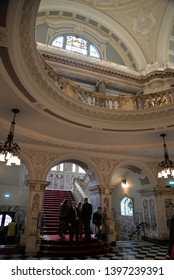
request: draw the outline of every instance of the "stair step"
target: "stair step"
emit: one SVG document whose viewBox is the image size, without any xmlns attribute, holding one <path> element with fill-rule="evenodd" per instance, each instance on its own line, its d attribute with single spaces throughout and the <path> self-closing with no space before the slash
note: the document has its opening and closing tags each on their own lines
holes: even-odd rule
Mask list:
<svg viewBox="0 0 174 280">
<path fill-rule="evenodd" d="M 45 219 L 45 225 L 43 229 L 43 234 L 46 235 L 53 235 L 57 234 L 57 229 L 59 228 L 60 222 L 60 217 L 59 219 L 60 211 L 60 205 L 65 198 L 66 198 L 70 201 L 75 199 L 74 198 L 73 195 L 71 191 L 61 190 L 45 190 L 43 207 L 43 211 Z"/>
<path fill-rule="evenodd" d="M 76 256 L 78 257 L 95 255 L 104 254 L 109 252 L 109 249 L 105 247 L 96 240 L 86 241 L 85 240 L 79 241 L 79 245 L 71 247 L 69 241 L 65 240 L 52 241 L 42 240 L 41 242 L 40 251 L 38 252 L 38 256 L 58 256 L 67 257 Z"/>
</svg>

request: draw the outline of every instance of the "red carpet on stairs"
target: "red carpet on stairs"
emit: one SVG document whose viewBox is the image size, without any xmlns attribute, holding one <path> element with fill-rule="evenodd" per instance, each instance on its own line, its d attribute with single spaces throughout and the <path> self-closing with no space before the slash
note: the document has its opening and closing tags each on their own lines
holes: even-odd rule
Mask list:
<svg viewBox="0 0 174 280">
<path fill-rule="evenodd" d="M 43 212 L 45 219 L 45 223 L 43 231 L 43 235 L 55 235 L 59 226 L 59 210 L 61 202 L 66 198 L 70 201 L 75 200 L 71 191 L 61 190 L 49 190 L 49 189 L 45 191 L 43 207 Z"/>
<path fill-rule="evenodd" d="M 45 219 L 45 223 L 43 231 L 43 237 L 40 241 L 40 249 L 38 253 L 39 257 L 47 256 L 56 257 L 63 257 L 67 259 L 71 257 L 79 257 L 97 255 L 103 254 L 107 253 L 109 249 L 107 248 L 100 242 L 95 238 L 92 237 L 90 241 L 82 240 L 79 241 L 78 246 L 70 246 L 68 233 L 63 241 L 57 234 L 57 230 L 59 226 L 59 208 L 62 201 L 66 198 L 71 201 L 74 200 L 73 194 L 69 191 L 61 190 L 49 190 L 48 188 L 45 192 L 43 208 L 43 212 Z"/>
<path fill-rule="evenodd" d="M 70 243 L 69 240 L 65 239 L 66 240 L 61 240 L 57 235 L 57 239 L 56 241 L 56 236 L 49 236 L 51 240 L 45 240 L 47 239 L 41 241 L 40 250 L 37 255 L 39 257 L 63 257 L 67 259 L 69 259 L 72 257 L 80 257 L 82 258 L 88 256 L 98 255 L 105 254 L 109 252 L 109 248 L 107 248 L 101 243 L 96 239 L 92 238 L 91 239 L 90 241 L 82 240 L 79 241 L 78 246 L 74 243 L 73 247 Z"/>
</svg>

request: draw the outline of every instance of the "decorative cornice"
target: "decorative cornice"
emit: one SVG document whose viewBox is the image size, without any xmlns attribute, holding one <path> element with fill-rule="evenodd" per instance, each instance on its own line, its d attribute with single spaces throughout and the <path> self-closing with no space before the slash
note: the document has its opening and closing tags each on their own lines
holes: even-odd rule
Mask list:
<svg viewBox="0 0 174 280">
<path fill-rule="evenodd" d="M 82 69 L 101 74 L 108 76 L 112 76 L 115 78 L 129 82 L 131 81 L 137 83 L 137 87 L 145 83 L 149 82 L 154 79 L 160 78 L 161 79 L 172 77 L 174 76 L 174 68 L 171 64 L 167 65 L 160 65 L 156 63 L 148 65 L 146 69 L 142 71 L 136 71 L 125 66 L 114 64 L 109 62 L 82 57 L 76 56 L 76 54 L 72 55 L 67 53 L 60 49 L 56 49 L 56 55 L 51 47 L 45 46 L 38 44 L 38 49 L 42 55 L 45 60 L 46 60 L 51 66 L 53 62 L 74 67 L 75 68 Z"/>
<path fill-rule="evenodd" d="M 49 53 L 45 54 L 42 50 L 41 53 L 44 59 L 49 63 L 49 62 L 53 62 L 60 63 L 64 65 L 72 66 L 79 69 L 84 69 L 93 72 L 99 73 L 105 75 L 116 77 L 120 79 L 127 79 L 131 81 L 135 81 L 138 83 L 139 83 L 139 79 L 137 77 L 127 73 L 119 71 L 118 69 L 116 70 L 111 70 L 113 69 L 109 67 L 109 65 L 108 63 L 108 67 L 102 66 L 101 67 L 102 63 L 100 60 L 100 65 L 93 64 L 92 62 L 87 62 L 71 58 L 65 57 L 64 57 L 60 54 L 62 56 L 47 54 Z"/>
</svg>

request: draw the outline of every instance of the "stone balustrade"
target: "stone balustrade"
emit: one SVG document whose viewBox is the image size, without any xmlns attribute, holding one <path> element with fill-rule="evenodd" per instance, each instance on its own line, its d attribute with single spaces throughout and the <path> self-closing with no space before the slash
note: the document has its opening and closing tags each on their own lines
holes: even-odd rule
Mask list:
<svg viewBox="0 0 174 280">
<path fill-rule="evenodd" d="M 66 94 L 75 99 L 81 102 L 88 104 L 89 106 L 93 106 L 105 109 L 116 110 L 130 111 L 131 110 L 146 110 L 150 108 L 156 108 L 172 104 L 174 103 L 174 87 L 163 91 L 148 94 L 132 95 L 113 95 L 103 94 L 96 92 L 92 92 L 84 89 L 77 85 L 71 81 L 59 75 L 47 64 L 42 57 L 42 63 L 44 64 L 44 68 L 46 72 L 55 85 Z"/>
</svg>

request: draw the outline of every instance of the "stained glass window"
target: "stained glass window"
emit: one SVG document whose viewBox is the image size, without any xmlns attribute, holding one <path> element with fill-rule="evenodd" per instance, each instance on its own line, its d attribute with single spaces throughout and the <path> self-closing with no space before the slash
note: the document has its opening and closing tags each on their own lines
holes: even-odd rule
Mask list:
<svg viewBox="0 0 174 280">
<path fill-rule="evenodd" d="M 85 55 L 87 55 L 87 41 L 81 38 L 74 36 L 67 36 L 66 47 L 67 50 L 69 50 L 81 53 Z"/>
<path fill-rule="evenodd" d="M 90 45 L 90 56 L 92 56 L 98 58 L 100 57 L 99 53 L 96 48 L 92 45 Z"/>
<path fill-rule="evenodd" d="M 88 40 L 84 38 L 81 38 L 81 37 L 69 34 L 70 35 L 65 34 L 63 35 L 57 36 L 56 39 L 55 37 L 51 43 L 52 47 L 53 46 L 66 49 L 71 51 L 80 53 L 84 55 L 93 57 L 100 58 L 101 57 L 99 52 L 97 48 Z"/>
<path fill-rule="evenodd" d="M 133 199 L 127 196 L 124 196 L 121 201 L 121 215 L 126 216 L 133 216 Z"/>
<path fill-rule="evenodd" d="M 51 45 L 54 46 L 58 47 L 63 48 L 64 37 L 63 36 L 59 36 L 57 37 L 52 41 Z"/>
</svg>

